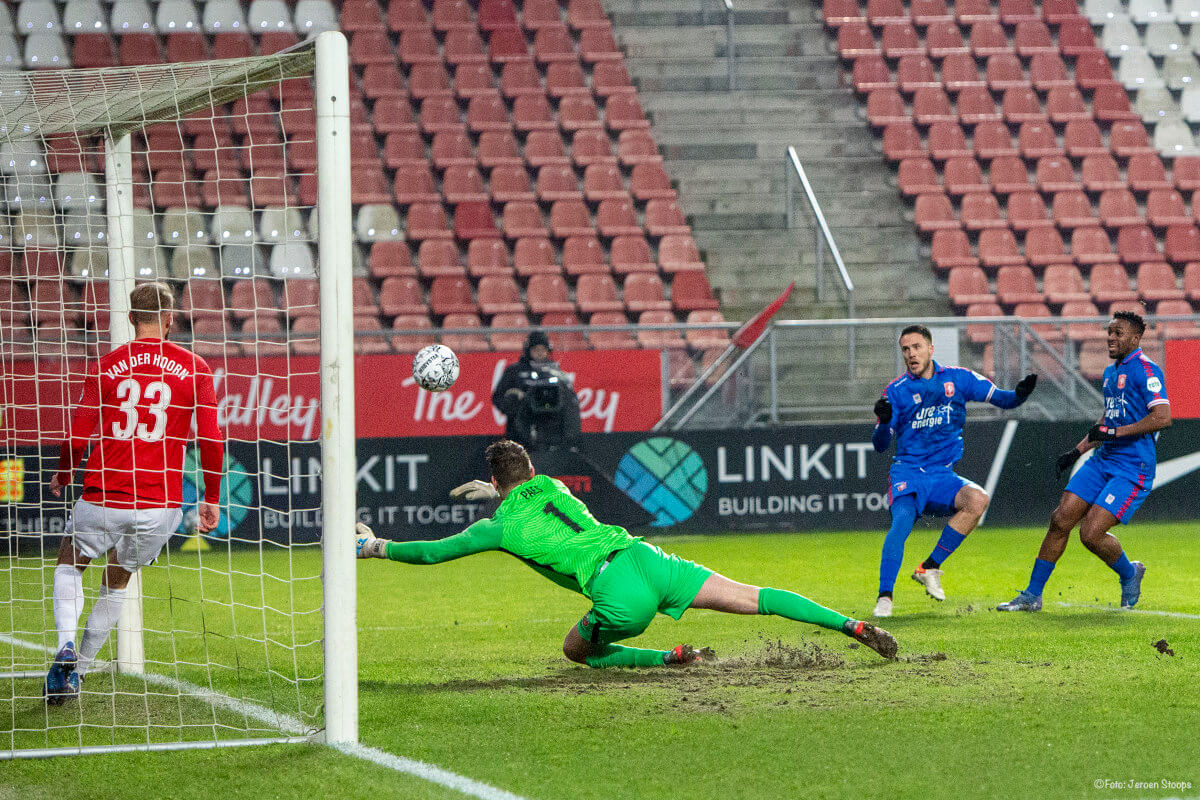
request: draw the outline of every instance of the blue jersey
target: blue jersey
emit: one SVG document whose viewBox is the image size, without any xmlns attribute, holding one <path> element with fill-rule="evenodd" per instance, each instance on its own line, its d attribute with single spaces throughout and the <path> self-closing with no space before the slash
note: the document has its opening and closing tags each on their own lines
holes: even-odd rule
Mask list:
<svg viewBox="0 0 1200 800">
<path fill-rule="evenodd" d="M 1103 373 L 1102 388 L 1105 407 L 1103 424 L 1113 427 L 1130 425 L 1146 417 L 1152 407 L 1169 403 L 1162 369 L 1143 354 L 1140 347 L 1118 363 L 1107 367 Z M 1142 477 L 1143 481 L 1152 481 L 1156 470 L 1156 442 L 1159 434 L 1155 432 L 1138 436 L 1122 437 L 1101 445 L 1094 457 L 1101 457 L 1109 464 L 1133 476 Z"/>
<path fill-rule="evenodd" d="M 894 464 L 916 467 L 945 467 L 955 465 L 962 457 L 964 447 L 962 433 L 966 418 L 966 403 L 970 401 L 987 402 L 1002 408 L 1014 408 L 1021 403 L 1014 391 L 999 390 L 991 380 L 968 369 L 957 367 L 943 367 L 934 360 L 932 377 L 924 379 L 907 372 L 888 385 L 883 394 L 894 408 L 888 431 L 897 438 Z M 886 449 L 890 435 L 882 438 L 876 436 L 876 450 Z"/>
</svg>

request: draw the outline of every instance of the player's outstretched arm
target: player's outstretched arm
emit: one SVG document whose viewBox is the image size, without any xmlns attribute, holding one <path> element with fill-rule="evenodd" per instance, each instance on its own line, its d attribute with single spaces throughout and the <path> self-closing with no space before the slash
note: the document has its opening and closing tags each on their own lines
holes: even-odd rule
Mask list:
<svg viewBox="0 0 1200 800">
<path fill-rule="evenodd" d="M 1148 414 L 1137 422 L 1123 426 L 1114 426 L 1106 425 L 1103 421 L 1092 426 L 1088 433 L 1087 441 L 1098 444 L 1115 440 L 1122 437 L 1139 436 L 1157 432 L 1170 426 L 1171 422 L 1170 406 L 1166 404 L 1160 404 L 1151 407 Z"/>
<path fill-rule="evenodd" d="M 458 534 L 437 541 L 409 541 L 397 542 L 376 537 L 370 527 L 361 522 L 356 525 L 356 551 L 358 558 L 384 558 L 405 563 L 425 565 L 441 563 L 476 553 L 500 549 L 502 529 L 500 524 L 489 519 L 484 519 L 476 522 Z"/>
<path fill-rule="evenodd" d="M 494 485 L 489 482 L 478 480 L 472 480 L 455 488 L 450 491 L 450 497 L 457 499 L 464 499 L 475 501 L 493 500 L 498 498 L 499 494 Z"/>
<path fill-rule="evenodd" d="M 1031 373 L 1023 378 L 1010 392 L 993 387 L 990 391 L 986 401 L 995 406 L 1004 409 L 1012 409 L 1022 405 L 1033 392 L 1036 386 L 1038 378 L 1037 373 Z"/>
</svg>

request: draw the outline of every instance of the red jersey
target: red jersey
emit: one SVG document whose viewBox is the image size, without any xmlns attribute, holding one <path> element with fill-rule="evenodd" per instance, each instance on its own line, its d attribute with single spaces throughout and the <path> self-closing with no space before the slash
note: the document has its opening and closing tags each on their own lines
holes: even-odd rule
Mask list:
<svg viewBox="0 0 1200 800">
<path fill-rule="evenodd" d="M 183 465 L 194 413 L 207 502 L 218 502 L 223 462 L 223 435 L 217 423 L 217 403 L 212 373 L 204 359 L 173 343 L 156 338 L 140 338 L 103 356 L 89 371 L 80 400 L 72 415 L 68 439 L 61 446 L 58 478 L 66 486 L 100 423 L 98 442 L 86 461 L 82 500 L 113 508 L 163 508 L 181 506 Z"/>
</svg>

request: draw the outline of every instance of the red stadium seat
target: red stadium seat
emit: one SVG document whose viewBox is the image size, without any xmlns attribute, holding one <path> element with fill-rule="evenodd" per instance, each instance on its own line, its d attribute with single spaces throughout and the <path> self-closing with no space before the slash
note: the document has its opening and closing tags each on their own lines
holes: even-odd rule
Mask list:
<svg viewBox="0 0 1200 800">
<path fill-rule="evenodd" d="M 1151 225 L 1157 228 L 1164 228 L 1171 225 L 1182 224 L 1189 224 L 1192 220 L 1188 214 L 1182 198 L 1178 192 L 1172 189 L 1155 189 L 1148 193 L 1146 202 L 1147 218 Z"/>
<path fill-rule="evenodd" d="M 447 130 L 434 134 L 432 142 L 430 160 L 438 170 L 446 170 L 452 167 L 473 167 L 477 163 L 472 148 L 470 138 L 460 130 Z"/>
<path fill-rule="evenodd" d="M 880 127 L 895 123 L 901 123 L 907 120 L 909 116 L 904 100 L 895 88 L 889 87 L 873 90 L 869 95 L 867 101 L 867 117 L 871 125 Z"/>
<path fill-rule="evenodd" d="M 552 110 L 544 94 L 519 95 L 514 101 L 512 115 L 513 125 L 518 131 L 525 132 L 543 130 L 557 130 L 557 124 Z"/>
<path fill-rule="evenodd" d="M 856 0 L 824 0 L 822 11 L 822 16 L 826 25 L 835 28 L 843 24 L 852 22 L 857 23 L 866 23 L 866 15 Z"/>
<path fill-rule="evenodd" d="M 1030 78 L 1035 88 L 1042 93 L 1057 87 L 1074 87 L 1075 83 L 1060 55 L 1056 52 L 1050 53 L 1039 53 L 1033 56 L 1030 62 L 1029 69 Z"/>
<path fill-rule="evenodd" d="M 492 31 L 503 28 L 511 29 L 518 26 L 515 6 L 512 0 L 480 0 L 477 15 L 477 22 L 480 29 L 486 31 Z"/>
<path fill-rule="evenodd" d="M 408 205 L 414 203 L 439 203 L 442 197 L 436 188 L 432 174 L 429 169 L 428 165 L 405 165 L 397 168 L 394 184 L 394 194 L 396 202 L 401 205 Z"/>
<path fill-rule="evenodd" d="M 922 27 L 928 26 L 935 23 L 952 21 L 955 17 L 949 12 L 945 0 L 914 0 L 910 5 L 910 12 L 915 24 Z"/>
<path fill-rule="evenodd" d="M 1113 122 L 1138 120 L 1138 114 L 1131 109 L 1129 99 L 1124 89 L 1119 84 L 1106 84 L 1095 87 L 1092 103 L 1093 113 L 1097 120 Z"/>
<path fill-rule="evenodd" d="M 452 238 L 453 235 L 448 226 L 444 210 L 440 203 L 415 203 L 409 207 L 406 230 L 409 239 L 421 240 L 429 238 Z"/>
<path fill-rule="evenodd" d="M 507 108 L 499 93 L 493 90 L 491 93 L 474 95 L 469 101 L 467 115 L 467 125 L 470 131 L 477 133 L 485 131 L 506 131 L 512 128 L 513 124 L 509 119 Z M 516 106 L 514 106 L 514 117 L 516 114 Z"/>
<path fill-rule="evenodd" d="M 388 5 L 387 12 L 387 29 L 392 32 L 401 32 L 414 29 L 426 30 L 429 26 L 427 15 L 421 0 L 391 0 Z"/>
<path fill-rule="evenodd" d="M 977 231 L 992 228 L 1006 228 L 1007 224 L 1002 215 L 995 196 L 990 193 L 972 193 L 963 196 L 961 203 L 961 216 L 963 227 L 969 231 Z"/>
<path fill-rule="evenodd" d="M 534 35 L 533 47 L 535 59 L 541 64 L 545 64 L 556 61 L 570 61 L 578 59 L 570 34 L 565 26 L 560 22 L 553 22 L 548 24 L 538 27 Z"/>
<path fill-rule="evenodd" d="M 537 190 L 539 198 L 547 203 L 560 200 L 577 200 L 583 197 L 578 184 L 578 180 L 572 168 L 564 165 L 548 165 L 539 168 L 537 178 Z"/>
<path fill-rule="evenodd" d="M 390 316 L 413 314 L 423 315 L 427 313 L 427 308 L 420 284 L 415 278 L 401 276 L 386 278 L 381 285 L 379 302 L 383 314 Z"/>
<path fill-rule="evenodd" d="M 567 283 L 560 274 L 535 274 L 530 277 L 526 293 L 530 311 L 535 314 L 562 313 L 574 313 L 576 306 L 569 298 Z"/>
<path fill-rule="evenodd" d="M 600 202 L 596 216 L 596 226 L 601 236 L 612 237 L 623 235 L 639 235 L 643 231 L 637 220 L 636 213 L 629 198 L 622 199 L 607 199 Z"/>
<path fill-rule="evenodd" d="M 499 238 L 503 235 L 496 225 L 490 206 L 487 202 L 474 202 L 468 201 L 459 203 L 456 207 L 454 213 L 454 235 L 461 240 L 469 240 L 477 238 Z"/>
<path fill-rule="evenodd" d="M 1022 156 L 1028 159 L 1038 159 L 1046 157 L 1060 157 L 1064 155 L 1064 151 L 1058 143 L 1052 126 L 1045 122 L 1028 122 L 1021 125 L 1018 135 L 1018 143 Z"/>
<path fill-rule="evenodd" d="M 1140 120 L 1128 120 L 1114 123 L 1110 129 L 1109 144 L 1112 151 L 1117 157 L 1128 158 L 1140 153 L 1152 154 L 1156 152 L 1151 144 L 1147 133 Z"/>
<path fill-rule="evenodd" d="M 1183 287 L 1186 296 L 1189 301 L 1195 302 L 1200 301 L 1200 262 L 1189 262 L 1184 266 Z"/>
<path fill-rule="evenodd" d="M 863 55 L 876 54 L 880 53 L 880 47 L 866 22 L 848 22 L 838 27 L 837 44 L 838 51 L 843 58 L 853 59 Z"/>
<path fill-rule="evenodd" d="M 1000 267 L 997 276 L 997 298 L 1002 305 L 1011 306 L 1024 303 L 1040 303 L 1045 302 L 1042 293 L 1037 289 L 1036 280 L 1029 267 L 1022 265 Z"/>
<path fill-rule="evenodd" d="M 970 243 L 965 232 L 960 229 L 955 228 L 934 231 L 931 245 L 931 258 L 934 268 L 938 270 L 946 270 L 959 266 L 969 266 L 974 267 L 979 265 L 979 259 L 972 252 Z"/>
<path fill-rule="evenodd" d="M 1091 294 L 1097 304 L 1106 305 L 1115 302 L 1136 300 L 1136 293 L 1130 287 L 1129 276 L 1122 265 L 1112 263 L 1094 265 L 1090 273 L 1090 286 Z"/>
<path fill-rule="evenodd" d="M 1035 176 L 1038 188 L 1045 193 L 1051 193 L 1076 190 L 1082 189 L 1082 185 L 1076 177 L 1070 161 L 1064 158 L 1052 157 L 1045 157 L 1038 160 Z"/>
<path fill-rule="evenodd" d="M 500 87 L 501 93 L 511 100 L 523 95 L 538 94 L 544 94 L 545 90 L 542 85 L 537 66 L 531 61 L 514 61 L 504 64 L 501 72 Z"/>
<path fill-rule="evenodd" d="M 525 277 L 537 274 L 559 274 L 561 270 L 555 259 L 554 250 L 548 239 L 537 237 L 529 237 L 516 240 L 514 248 L 514 266 L 519 276 Z"/>
<path fill-rule="evenodd" d="M 1155 154 L 1136 154 L 1130 157 L 1127 167 L 1127 176 L 1130 188 L 1135 192 L 1147 192 L 1157 189 L 1173 189 L 1173 184 L 1167 176 L 1162 160 Z"/>
<path fill-rule="evenodd" d="M 528 43 L 522 31 L 515 28 L 499 28 L 492 31 L 488 44 L 490 60 L 494 63 L 505 64 L 515 61 L 529 61 L 531 58 L 528 47 Z"/>
<path fill-rule="evenodd" d="M 986 82 L 980 75 L 975 59 L 967 52 L 960 52 L 947 55 L 943 58 L 941 69 L 941 81 L 949 92 L 956 92 L 968 89 L 975 89 L 986 88 Z"/>
<path fill-rule="evenodd" d="M 915 202 L 914 220 L 919 230 L 928 233 L 943 229 L 956 229 L 960 227 L 959 223 L 955 217 L 948 197 L 944 194 L 936 193 L 918 195 Z"/>
<path fill-rule="evenodd" d="M 611 243 L 610 252 L 610 260 L 613 271 L 618 274 L 627 274 L 633 272 L 656 272 L 657 268 L 648 243 L 643 235 L 637 234 L 616 236 Z M 660 242 L 659 249 L 661 253 L 664 244 Z"/>
<path fill-rule="evenodd" d="M 464 313 L 468 314 L 477 313 L 478 309 L 472 293 L 470 284 L 465 277 L 439 276 L 433 280 L 430 290 L 430 308 L 435 315 L 440 316 L 451 314 Z"/>
<path fill-rule="evenodd" d="M 529 237 L 542 238 L 548 235 L 540 208 L 536 202 L 528 201 L 510 201 L 504 205 L 502 218 L 505 237 L 511 239 L 519 239 Z"/>
<path fill-rule="evenodd" d="M 554 237 L 564 239 L 570 237 L 594 235 L 594 231 L 587 208 L 582 200 L 574 200 L 565 199 L 554 201 L 551 207 L 550 218 L 550 230 Z"/>
<path fill-rule="evenodd" d="M 582 331 L 572 331 L 556 332 L 552 330 L 546 330 L 553 349 L 557 352 L 584 350 L 590 349 L 588 343 Z M 577 326 L 581 324 L 579 318 L 572 312 L 550 312 L 542 316 L 541 326 L 546 329 L 551 329 L 557 326 Z"/>
<path fill-rule="evenodd" d="M 609 267 L 604 259 L 604 249 L 596 238 L 592 235 L 579 235 L 567 238 L 564 242 L 562 251 L 563 269 L 568 275 L 581 275 L 587 273 L 610 273 Z"/>
<path fill-rule="evenodd" d="M 1137 270 L 1135 283 L 1139 296 L 1144 300 L 1149 302 L 1166 301 L 1184 301 L 1185 293 L 1178 285 L 1174 270 L 1166 262 L 1156 261 L 1147 261 L 1140 264 Z"/>
<path fill-rule="evenodd" d="M 646 231 L 653 236 L 664 236 L 674 234 L 690 234 L 691 231 L 676 201 L 655 199 L 647 202 L 644 215 Z"/>
<path fill-rule="evenodd" d="M 1054 223 L 1048 217 L 1045 205 L 1038 193 L 1030 191 L 1023 191 L 1011 194 L 1008 199 L 1007 214 L 1009 224 L 1015 231 L 1025 231 L 1040 227 L 1053 227 Z"/>
<path fill-rule="evenodd" d="M 608 97 L 605 106 L 605 122 L 609 129 L 615 131 L 622 131 L 633 128 L 649 128 L 649 123 L 636 96 L 629 94 L 615 94 Z"/>
<path fill-rule="evenodd" d="M 1159 261 L 1162 257 L 1157 246 L 1157 239 L 1149 227 L 1143 224 L 1136 224 L 1123 227 L 1118 231 L 1117 248 L 1122 262 L 1126 264 L 1137 264 L 1148 261 Z"/>
<path fill-rule="evenodd" d="M 1030 264 L 1034 266 L 1045 266 L 1055 264 L 1069 263 L 1073 260 L 1066 253 L 1062 238 L 1058 230 L 1052 227 L 1040 227 L 1028 230 L 1025 239 L 1025 255 Z"/>
<path fill-rule="evenodd" d="M 615 165 L 618 161 L 611 153 L 611 140 L 607 132 L 599 129 L 582 129 L 575 132 L 572 143 L 572 158 L 575 164 L 580 167 L 587 167 L 594 164 Z"/>
<path fill-rule="evenodd" d="M 888 160 L 897 161 L 906 158 L 914 158 L 927 156 L 921 137 L 910 121 L 887 126 L 883 133 L 883 151 Z"/>
<path fill-rule="evenodd" d="M 882 51 L 887 58 L 896 59 L 908 55 L 924 55 L 925 47 L 912 25 L 907 22 L 884 25 L 880 38 Z"/>
<path fill-rule="evenodd" d="M 902 92 L 909 95 L 922 88 L 942 88 L 943 84 L 937 77 L 932 60 L 922 55 L 901 57 L 897 66 L 897 84 Z M 856 74 L 860 64 L 865 65 L 877 64 L 883 68 L 883 76 L 887 74 L 886 64 L 878 57 L 869 58 L 864 56 L 855 62 Z M 880 88 L 892 86 L 890 79 L 885 77 Z"/>
<path fill-rule="evenodd" d="M 1084 192 L 1075 190 L 1055 193 L 1052 205 L 1053 215 L 1058 226 L 1063 229 L 1095 226 L 1096 218 L 1090 202 Z"/>
<path fill-rule="evenodd" d="M 536 30 L 547 27 L 563 28 L 559 4 L 554 0 L 527 0 L 523 3 L 522 14 L 522 25 L 528 30 Z"/>
<path fill-rule="evenodd" d="M 1007 89 L 1002 96 L 1001 111 L 1004 118 L 1010 125 L 1031 122 L 1043 122 L 1048 118 L 1036 94 L 1030 87 Z"/>
<path fill-rule="evenodd" d="M 489 58 L 478 31 L 471 29 L 453 29 L 446 34 L 443 51 L 446 61 L 453 65 L 463 65 L 467 64 L 480 65 L 488 64 Z"/>
<path fill-rule="evenodd" d="M 622 349 L 635 349 L 639 347 L 638 342 L 627 329 L 616 331 L 589 331 L 588 336 L 590 343 L 594 348 L 603 350 Z M 623 312 L 600 312 L 592 315 L 589 320 L 589 326 L 609 326 L 628 325 L 629 321 Z"/>
<path fill-rule="evenodd" d="M 1013 144 L 1011 136 L 1006 125 L 1001 122 L 986 122 L 976 125 L 974 132 L 974 152 L 976 157 L 985 160 L 1006 156 L 1018 156 L 1019 150 Z"/>
<path fill-rule="evenodd" d="M 964 134 L 958 124 L 949 122 L 942 122 L 931 125 L 929 131 L 929 154 L 934 160 L 941 161 L 951 158 L 971 156 L 972 152 L 967 146 Z"/>
<path fill-rule="evenodd" d="M 612 276 L 607 273 L 591 273 L 579 275 L 576 286 L 576 298 L 580 311 L 586 314 L 609 311 L 624 311 L 625 307 L 618 295 L 616 286 Z"/>
<path fill-rule="evenodd" d="M 426 278 L 432 278 L 442 276 L 459 277 L 464 274 L 457 245 L 453 241 L 446 239 L 430 239 L 421 243 L 418 250 L 418 261 L 421 277 Z"/>
<path fill-rule="evenodd" d="M 974 192 L 987 192 L 989 187 L 983 176 L 978 163 L 974 158 L 954 158 L 947 160 L 944 166 L 944 185 L 947 193 L 956 196 Z"/>
<path fill-rule="evenodd" d="M 431 18 L 434 29 L 443 32 L 454 29 L 475 28 L 475 23 L 472 17 L 471 10 L 465 0 L 434 0 Z"/>
<path fill-rule="evenodd" d="M 1010 48 L 1007 37 L 998 21 L 992 18 L 987 18 L 971 23 L 969 41 L 971 50 L 977 58 L 985 58 L 989 56 L 1009 52 Z"/>
<path fill-rule="evenodd" d="M 1047 302 L 1056 305 L 1061 305 L 1073 302 L 1090 302 L 1090 296 L 1086 290 L 1080 270 L 1072 264 L 1056 263 L 1047 266 L 1043 278 L 1043 291 Z"/>
<path fill-rule="evenodd" d="M 1112 189 L 1125 189 L 1127 185 L 1119 170 L 1116 161 L 1108 154 L 1101 155 L 1089 155 L 1083 159 L 1081 170 L 1082 181 L 1086 190 L 1090 192 L 1101 192 Z"/>
<path fill-rule="evenodd" d="M 1031 85 L 1020 60 L 1014 53 L 1006 52 L 987 57 L 986 76 L 988 88 L 998 92 L 1016 88 L 1027 88 Z"/>
<path fill-rule="evenodd" d="M 417 353 L 425 346 L 435 343 L 436 339 L 432 332 L 433 325 L 426 313 L 397 315 L 393 320 L 392 325 L 393 330 L 404 332 L 393 335 L 390 339 L 391 347 L 398 353 Z"/>
<path fill-rule="evenodd" d="M 484 190 L 482 175 L 475 166 L 453 166 L 446 169 L 443 179 L 442 193 L 446 201 L 452 204 L 468 202 L 477 203 L 486 203 L 490 201 L 488 193 Z"/>
<path fill-rule="evenodd" d="M 636 89 L 633 85 L 623 60 L 608 60 L 598 62 L 593 65 L 592 82 L 592 90 L 597 97 L 604 98 L 614 94 L 625 93 L 635 93 Z"/>
<path fill-rule="evenodd" d="M 1090 121 L 1092 117 L 1079 90 L 1073 87 L 1057 87 L 1050 90 L 1047 100 L 1047 111 L 1052 122 L 1056 124 L 1065 124 L 1075 121 Z"/>
<path fill-rule="evenodd" d="M 977 125 L 981 123 L 987 123 L 998 122 L 1002 117 L 989 91 L 984 87 L 969 87 L 961 90 L 957 100 L 957 107 L 958 113 L 964 125 Z"/>
<path fill-rule="evenodd" d="M 929 159 L 925 158 L 909 158 L 901 161 L 898 168 L 897 183 L 901 193 L 907 196 L 913 196 L 925 193 L 937 193 L 943 191 L 938 179 L 937 173 Z"/>
<path fill-rule="evenodd" d="M 992 190 L 999 194 L 1006 194 L 1031 190 L 1032 186 L 1025 161 L 1017 156 L 1005 156 L 993 158 L 989 170 L 989 182 Z"/>
<path fill-rule="evenodd" d="M 488 316 L 507 313 L 524 313 L 526 307 L 521 295 L 521 291 L 511 276 L 504 275 L 486 275 L 480 278 L 478 285 L 478 300 L 481 313 Z"/>
<path fill-rule="evenodd" d="M 701 258 L 695 240 L 688 234 L 676 234 L 663 237 L 659 244 L 658 253 L 658 262 L 663 271 L 669 273 L 700 269 L 704 269 L 704 264 Z"/>
<path fill-rule="evenodd" d="M 590 100 L 591 90 L 586 83 L 582 69 L 576 60 L 555 62 L 548 65 L 546 73 L 546 93 L 555 98 L 562 98 L 572 95 L 587 95 Z M 593 103 L 592 110 L 596 109 Z"/>
<path fill-rule="evenodd" d="M 981 268 L 964 266 L 951 269 L 948 276 L 948 288 L 951 301 L 958 307 L 963 307 L 976 303 L 992 303 L 995 299 L 985 275 Z"/>
<path fill-rule="evenodd" d="M 1134 196 L 1127 189 L 1111 189 L 1103 192 L 1099 200 L 1099 216 L 1103 225 L 1110 228 L 1117 228 L 1129 225 L 1138 225 L 1143 221 Z"/>
<path fill-rule="evenodd" d="M 637 338 L 642 347 L 649 349 L 674 350 L 686 348 L 686 342 L 677 330 L 649 330 L 644 327 L 637 331 Z M 678 321 L 670 311 L 654 310 L 642 311 L 638 318 L 639 326 L 674 324 Z"/>
<path fill-rule="evenodd" d="M 532 201 L 536 199 L 530 183 L 528 173 L 523 166 L 498 166 L 492 170 L 490 180 L 490 188 L 492 200 L 497 203 L 507 203 L 513 201 Z"/>
<path fill-rule="evenodd" d="M 1177 189 L 1188 192 L 1200 189 L 1200 156 L 1177 156 L 1173 162 L 1172 176 Z"/>
<path fill-rule="evenodd" d="M 525 159 L 533 168 L 538 168 L 548 165 L 566 165 L 571 162 L 565 154 L 562 138 L 556 130 L 534 130 L 529 133 L 526 139 L 525 150 Z"/>
<path fill-rule="evenodd" d="M 995 324 L 984 323 L 964 326 L 967 339 L 974 344 L 989 344 L 995 339 Z M 1003 312 L 1000 306 L 994 302 L 982 302 L 968 305 L 965 311 L 965 317 L 996 317 L 1003 316 Z"/>
<path fill-rule="evenodd" d="M 1099 129 L 1095 123 L 1089 119 L 1068 121 L 1064 133 L 1064 144 L 1068 155 L 1074 158 L 1082 158 L 1088 156 L 1108 155 L 1108 149 L 1101 137 Z"/>
<path fill-rule="evenodd" d="M 937 59 L 956 54 L 967 54 L 971 51 L 964 43 L 959 27 L 954 22 L 939 22 L 930 25 L 926 31 L 925 40 L 930 57 Z M 839 45 L 841 32 L 845 30 L 844 26 L 839 32 Z M 843 50 L 843 56 L 847 55 Z"/>
<path fill-rule="evenodd" d="M 487 338 L 483 333 L 442 333 L 441 338 L 442 343 L 456 352 L 486 352 L 492 350 Z M 476 313 L 451 313 L 444 317 L 441 328 L 446 329 L 465 329 L 482 328 L 482 323 Z"/>
<path fill-rule="evenodd" d="M 478 95 L 491 95 L 495 90 L 492 71 L 490 65 L 486 63 L 470 63 L 457 66 L 454 73 L 454 93 L 461 100 L 468 100 Z"/>
<path fill-rule="evenodd" d="M 478 146 L 478 159 L 481 166 L 485 168 L 493 168 L 501 166 L 510 167 L 522 167 L 524 160 L 520 154 L 516 140 L 511 131 L 487 131 L 480 134 Z"/>
<path fill-rule="evenodd" d="M 1177 225 L 1167 228 L 1165 235 L 1165 252 L 1167 260 L 1175 264 L 1181 264 L 1194 261 L 1200 261 L 1200 230 L 1196 229 L 1195 225 Z"/>
<path fill-rule="evenodd" d="M 1000 267 L 1014 265 L 1026 265 L 1026 259 L 1021 253 L 1012 231 L 1007 228 L 981 230 L 979 237 L 979 255 L 981 264 L 984 268 L 993 269 Z"/>
<path fill-rule="evenodd" d="M 1165 339 L 1200 338 L 1200 329 L 1194 321 L 1163 321 L 1158 324 L 1160 334 Z M 1178 299 L 1176 300 L 1163 300 L 1156 305 L 1154 313 L 1159 316 L 1172 315 L 1195 315 L 1190 303 L 1185 300 Z"/>
<path fill-rule="evenodd" d="M 609 199 L 623 200 L 629 198 L 629 192 L 625 187 L 623 178 L 619 168 L 610 164 L 594 164 L 585 168 L 583 183 L 583 189 L 584 195 L 589 202 L 595 203 Z"/>
<path fill-rule="evenodd" d="M 452 96 L 449 78 L 442 64 L 438 63 L 422 63 L 413 65 L 410 72 L 408 82 L 410 95 L 419 102 L 430 97 L 441 97 L 446 98 Z"/>
<path fill-rule="evenodd" d="M 1112 252 L 1111 242 L 1104 230 L 1098 227 L 1079 227 L 1072 230 L 1071 245 L 1072 256 L 1075 262 L 1082 265 L 1092 265 L 1104 263 L 1115 263 L 1119 260 L 1119 256 Z"/>
<path fill-rule="evenodd" d="M 1099 49 L 1096 44 L 1090 21 L 1082 17 L 1077 16 L 1063 20 L 1060 24 L 1058 32 L 1058 39 L 1059 47 L 1065 56 L 1079 56 L 1098 52 Z"/>
<path fill-rule="evenodd" d="M 412 263 L 411 252 L 407 243 L 402 241 L 384 241 L 372 243 L 368 261 L 370 274 L 375 277 L 382 278 L 397 276 L 415 275 L 416 271 Z"/>
<path fill-rule="evenodd" d="M 442 59 L 437 41 L 431 29 L 413 27 L 401 32 L 396 50 L 401 62 L 407 65 L 440 63 Z M 373 43 L 378 52 L 391 58 L 391 46 L 385 37 L 381 42 Z M 361 37 L 371 36 L 371 34 L 358 33 L 354 37 L 356 42 Z"/>
<path fill-rule="evenodd" d="M 507 247 L 501 239 L 481 238 L 469 241 L 467 260 L 469 274 L 473 277 L 481 277 L 487 275 L 500 275 L 511 276 L 513 272 L 509 259 Z"/>
<path fill-rule="evenodd" d="M 893 23 L 904 23 L 909 21 L 908 14 L 900 0 L 868 0 L 867 7 L 867 18 L 870 24 L 877 27 Z"/>
<path fill-rule="evenodd" d="M 1052 39 L 1050 32 L 1045 23 L 1040 20 L 1026 20 L 1018 23 L 1015 30 L 1013 42 L 1017 52 L 1022 58 L 1031 58 L 1039 54 L 1057 54 L 1059 49 Z"/>
<path fill-rule="evenodd" d="M 520 352 L 528 336 L 527 331 L 498 332 L 494 330 L 489 335 L 492 349 L 501 352 Z M 506 312 L 497 314 L 491 318 L 489 327 L 493 329 L 500 328 L 517 328 L 526 329 L 530 327 L 529 318 L 523 313 Z"/>
</svg>

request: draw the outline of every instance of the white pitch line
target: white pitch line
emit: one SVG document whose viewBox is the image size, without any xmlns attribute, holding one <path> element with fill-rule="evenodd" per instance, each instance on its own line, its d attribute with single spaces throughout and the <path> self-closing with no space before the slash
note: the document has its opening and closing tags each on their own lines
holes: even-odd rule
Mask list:
<svg viewBox="0 0 1200 800">
<path fill-rule="evenodd" d="M 1176 612 L 1146 609 L 1124 609 L 1106 605 L 1057 602 L 1058 606 L 1069 608 L 1085 608 L 1124 613 L 1159 616 L 1174 618 L 1200 620 L 1200 614 L 1192 614 L 1181 612 Z"/>
<path fill-rule="evenodd" d="M 427 763 L 399 756 L 361 744 L 332 745 L 338 752 L 434 783 L 480 800 L 527 800 L 520 796 Z M 185 681 L 154 673 L 145 673 L 140 676 L 149 683 L 170 688 L 214 705 L 257 720 L 292 735 L 312 734 L 312 729 L 298 719 L 252 702 L 228 696 Z M 54 655 L 54 648 L 0 633 L 0 642 Z"/>
</svg>

